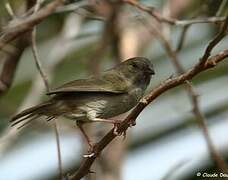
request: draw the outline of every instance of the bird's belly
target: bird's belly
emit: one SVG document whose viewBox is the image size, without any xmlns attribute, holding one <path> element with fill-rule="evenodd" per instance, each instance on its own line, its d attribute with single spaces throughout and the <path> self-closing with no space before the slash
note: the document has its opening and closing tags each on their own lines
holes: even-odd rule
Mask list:
<svg viewBox="0 0 228 180">
<path fill-rule="evenodd" d="M 69 107 L 70 105 L 71 113 L 68 113 L 64 116 L 71 118 L 73 118 L 77 120 L 88 121 L 92 120 L 95 118 L 108 118 L 113 117 L 126 112 L 128 111 L 136 105 L 141 96 L 140 96 L 136 94 L 130 95 L 132 94 L 117 94 L 109 93 L 105 94 L 103 93 L 99 94 L 97 93 L 93 95 L 91 93 L 88 98 L 88 96 L 82 96 L 75 98 L 71 99 L 72 104 L 71 102 L 66 103 Z M 74 103 L 77 102 L 77 104 Z"/>
</svg>

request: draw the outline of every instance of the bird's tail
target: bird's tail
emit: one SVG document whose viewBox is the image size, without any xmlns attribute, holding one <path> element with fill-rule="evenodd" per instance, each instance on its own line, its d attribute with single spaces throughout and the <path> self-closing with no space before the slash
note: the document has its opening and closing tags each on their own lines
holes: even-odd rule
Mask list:
<svg viewBox="0 0 228 180">
<path fill-rule="evenodd" d="M 22 123 L 22 125 L 17 128 L 21 128 L 23 127 L 34 120 L 43 115 L 46 115 L 43 113 L 45 109 L 47 109 L 53 104 L 49 102 L 46 102 L 27 109 L 19 113 L 12 117 L 10 121 L 12 127 L 20 123 Z M 50 120 L 54 118 L 53 116 L 48 116 L 48 120 Z"/>
</svg>

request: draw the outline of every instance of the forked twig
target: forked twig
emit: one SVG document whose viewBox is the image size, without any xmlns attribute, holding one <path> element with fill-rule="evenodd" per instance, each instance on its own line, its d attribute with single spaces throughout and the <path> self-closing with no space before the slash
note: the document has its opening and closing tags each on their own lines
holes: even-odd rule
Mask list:
<svg viewBox="0 0 228 180">
<path fill-rule="evenodd" d="M 210 17 L 201 19 L 183 20 L 178 20 L 174 18 L 167 17 L 162 15 L 161 14 L 155 7 L 152 7 L 146 6 L 142 4 L 135 0 L 122 0 L 123 2 L 133 6 L 147 13 L 153 17 L 159 22 L 164 22 L 170 24 L 170 25 L 183 26 L 194 24 L 203 23 L 212 23 L 223 22 L 225 21 L 225 17 Z"/>
<path fill-rule="evenodd" d="M 186 80 L 185 85 L 186 91 L 187 91 L 191 101 L 192 102 L 193 110 L 192 110 L 195 116 L 198 121 L 198 123 L 201 128 L 203 132 L 203 134 L 207 143 L 208 148 L 212 158 L 221 172 L 226 172 L 227 170 L 226 164 L 222 157 L 216 149 L 209 134 L 209 131 L 207 127 L 207 122 L 205 117 L 201 111 L 199 105 L 198 100 L 198 96 L 189 80 Z M 178 74 L 183 74 L 185 71 L 183 67 L 181 66 L 180 62 L 176 53 L 178 51 L 174 51 L 170 43 L 158 29 L 152 25 L 151 24 L 151 29 L 148 29 L 150 32 L 156 35 L 162 43 L 170 58 L 175 67 Z M 227 18 L 221 30 L 209 43 L 200 62 L 202 64 L 206 62 L 214 46 L 219 43 L 221 39 L 225 36 L 225 32 L 227 28 L 228 24 L 228 18 Z M 179 51 L 181 48 L 181 46 L 179 46 Z"/>
</svg>

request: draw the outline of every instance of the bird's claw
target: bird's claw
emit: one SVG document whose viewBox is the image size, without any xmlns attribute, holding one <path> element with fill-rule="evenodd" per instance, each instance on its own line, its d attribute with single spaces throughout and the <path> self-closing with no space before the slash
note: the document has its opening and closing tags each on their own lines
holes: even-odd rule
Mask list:
<svg viewBox="0 0 228 180">
<path fill-rule="evenodd" d="M 132 127 L 136 125 L 136 121 L 134 120 L 133 120 L 129 122 L 129 127 Z"/>
<path fill-rule="evenodd" d="M 89 170 L 88 173 L 90 174 L 97 173 L 95 171 Z"/>
<path fill-rule="evenodd" d="M 83 155 L 84 158 L 91 158 L 95 156 L 95 153 L 93 152 L 86 154 Z"/>
<path fill-rule="evenodd" d="M 118 128 L 121 122 L 121 121 L 116 120 L 115 124 L 114 122 L 114 127 L 113 131 L 114 135 L 119 136 L 123 135 L 122 134 L 122 132 L 118 132 Z"/>
<path fill-rule="evenodd" d="M 129 125 L 130 128 L 136 125 L 136 121 L 135 120 L 131 120 L 133 121 L 130 121 L 128 125 Z M 123 140 L 127 139 L 126 138 L 126 133 L 127 135 L 126 131 L 127 130 L 123 131 L 121 134 L 123 135 Z"/>
<path fill-rule="evenodd" d="M 86 158 L 91 158 L 95 156 L 96 154 L 94 150 L 96 145 L 97 144 L 92 144 L 90 141 L 89 145 L 88 154 L 84 154 L 83 157 Z"/>
</svg>

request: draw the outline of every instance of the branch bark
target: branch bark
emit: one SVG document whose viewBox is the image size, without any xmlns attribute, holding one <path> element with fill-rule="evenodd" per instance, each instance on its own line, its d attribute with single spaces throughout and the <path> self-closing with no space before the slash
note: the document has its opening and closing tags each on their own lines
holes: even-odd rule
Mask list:
<svg viewBox="0 0 228 180">
<path fill-rule="evenodd" d="M 20 60 L 21 56 L 26 48 L 28 47 L 30 43 L 30 39 L 28 37 L 29 32 L 27 32 L 27 33 L 21 36 L 14 42 L 13 46 L 10 47 L 10 51 L 6 50 L 5 56 L 3 56 L 3 61 L 4 63 L 0 77 L 0 96 L 1 96 L 7 92 L 11 86 L 11 85 L 13 81 L 17 66 Z M 36 3 L 30 0 L 26 1 L 26 8 L 27 10 L 33 6 Z M 9 4 L 8 5 L 12 12 L 12 10 Z M 11 13 L 14 14 L 14 12 Z M 14 17 L 13 15 L 12 19 Z M 1 46 L 1 41 L 0 44 Z"/>
<path fill-rule="evenodd" d="M 214 145 L 209 133 L 207 126 L 207 122 L 205 117 L 203 113 L 201 112 L 199 104 L 198 97 L 197 93 L 195 91 L 193 86 L 189 80 L 186 80 L 185 84 L 185 88 L 190 98 L 193 108 L 192 112 L 193 112 L 202 131 L 206 141 L 211 157 L 215 163 L 218 169 L 222 172 L 226 172 L 227 170 L 226 164 L 222 157 L 219 153 Z M 152 26 L 153 30 L 153 31 L 160 40 L 161 41 L 171 60 L 175 67 L 178 74 L 183 74 L 185 70 L 184 69 L 181 65 L 177 55 L 175 51 L 173 50 L 171 45 L 169 41 L 166 38 L 156 27 Z M 225 34 L 228 24 L 228 16 L 223 26 L 218 34 L 212 39 L 208 45 L 202 58 L 200 63 L 204 64 L 211 53 L 211 52 L 214 46 L 218 44 L 221 39 L 225 36 Z"/>
<path fill-rule="evenodd" d="M 29 41 L 27 37 L 26 36 L 22 36 L 15 42 L 14 47 L 11 51 L 10 53 L 5 55 L 5 58 L 3 58 L 4 65 L 3 66 L 2 71 L 0 75 L 0 96 L 4 95 L 9 89 L 10 88 L 13 81 L 16 70 L 22 54 L 27 46 L 29 45 Z"/>
<path fill-rule="evenodd" d="M 55 0 L 47 5 L 36 13 L 35 13 L 30 16 L 29 16 L 22 20 L 13 23 L 8 25 L 9 26 L 3 29 L 3 34 L 0 38 L 0 50 L 4 48 L 6 44 L 7 44 L 15 39 L 19 36 L 31 30 L 34 26 L 38 24 L 48 16 L 56 10 L 56 8 L 64 2 L 64 0 Z"/>
</svg>

